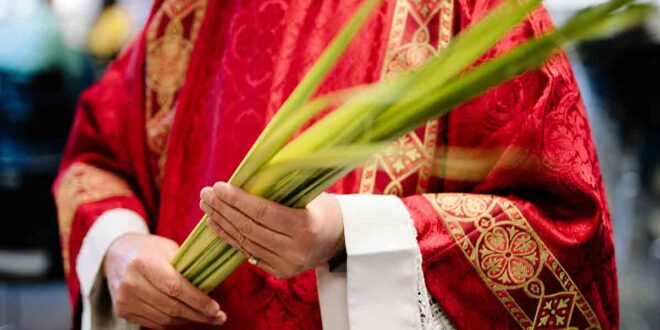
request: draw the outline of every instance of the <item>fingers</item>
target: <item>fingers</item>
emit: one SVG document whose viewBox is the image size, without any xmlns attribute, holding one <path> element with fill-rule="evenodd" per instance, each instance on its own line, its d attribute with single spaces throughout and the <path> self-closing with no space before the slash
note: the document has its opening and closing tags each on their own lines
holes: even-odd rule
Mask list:
<svg viewBox="0 0 660 330">
<path fill-rule="evenodd" d="M 280 279 L 287 279 L 300 272 L 302 269 L 280 256 L 265 248 L 257 243 L 249 242 L 245 248 L 248 250 L 251 255 L 259 259 L 258 266 Z"/>
<path fill-rule="evenodd" d="M 273 251 L 277 251 L 282 249 L 290 238 L 277 232 L 265 227 L 249 218 L 244 214 L 226 204 L 214 196 L 211 190 L 206 188 L 202 190 L 202 202 L 199 206 L 219 225 L 237 241 L 242 244 L 246 236 L 252 241 L 256 242 Z M 224 228 L 223 222 L 230 222 L 233 228 Z"/>
<path fill-rule="evenodd" d="M 218 303 L 195 287 L 178 273 L 169 263 L 165 263 L 160 260 L 156 261 L 149 261 L 142 264 L 141 274 L 155 287 L 161 292 L 170 297 L 178 300 L 192 308 L 201 314 L 213 318 L 218 317 L 221 313 Z"/>
<path fill-rule="evenodd" d="M 227 241 L 231 245 L 243 252 L 248 258 L 253 256 L 259 259 L 257 266 L 280 279 L 286 279 L 292 277 L 302 271 L 302 267 L 303 263 L 294 264 L 259 244 L 248 239 L 238 245 L 230 233 L 229 235 L 225 230 L 209 219 L 208 225 L 212 229 L 217 232 L 219 236 Z"/>
<path fill-rule="evenodd" d="M 259 262 L 255 265 L 258 267 L 272 275 L 281 280 L 284 279 L 289 279 L 293 277 L 299 273 L 290 270 L 294 268 L 288 267 L 282 268 L 276 267 L 263 260 L 259 260 Z"/>
<path fill-rule="evenodd" d="M 289 278 L 324 260 L 326 248 L 330 243 L 335 244 L 338 239 L 331 230 L 320 230 L 333 227 L 319 225 L 327 212 L 321 207 L 303 210 L 292 209 L 262 198 L 253 196 L 226 183 L 218 182 L 211 188 L 207 187 L 202 189 L 200 207 L 209 217 L 208 224 L 222 238 L 248 256 L 260 258 L 259 266 L 279 278 Z"/>
<path fill-rule="evenodd" d="M 176 319 L 183 319 L 202 323 L 215 324 L 221 324 L 225 322 L 224 314 L 220 313 L 215 317 L 211 317 L 198 311 L 193 309 L 180 301 L 167 295 L 160 291 L 151 283 L 145 278 L 138 279 L 138 287 L 143 288 L 139 298 L 141 301 L 151 309 L 155 309 L 156 313 L 149 313 L 153 316 L 151 319 L 170 324 Z"/>
<path fill-rule="evenodd" d="M 145 301 L 140 297 L 145 288 L 140 282 L 134 279 L 140 275 L 128 275 L 132 278 L 125 284 L 120 287 L 116 296 L 114 307 L 115 313 L 120 317 L 137 324 L 151 328 L 161 329 L 165 327 L 170 327 L 178 323 L 175 317 L 166 314 L 158 310 Z"/>
<path fill-rule="evenodd" d="M 159 330 L 164 329 L 169 326 L 165 325 L 161 325 L 145 317 L 138 315 L 130 315 L 124 318 L 126 319 L 126 320 L 134 324 L 150 329 L 154 329 Z"/>
<path fill-rule="evenodd" d="M 270 274 L 271 274 L 277 278 L 280 279 L 284 279 L 276 274 L 280 273 L 274 268 L 266 262 L 260 260 L 256 265 L 256 267 L 258 267 Z"/>
<path fill-rule="evenodd" d="M 263 246 L 257 242 L 252 241 L 251 239 L 236 232 L 236 229 L 230 224 L 227 225 L 228 221 L 220 221 L 223 225 L 222 227 L 215 222 L 209 219 L 208 225 L 222 238 L 227 240 L 229 244 L 243 252 L 248 258 L 252 256 L 256 257 L 271 264 L 281 266 L 286 263 L 286 260 L 271 250 Z M 236 241 L 235 236 L 242 236 L 240 243 Z"/>
<path fill-rule="evenodd" d="M 139 235 L 131 236 L 127 234 L 115 242 L 106 256 L 105 270 L 114 310 L 118 316 L 145 327 L 158 329 L 178 326 L 188 322 L 197 322 L 220 325 L 225 322 L 226 316 L 215 301 L 197 289 L 180 275 L 172 266 L 169 261 L 172 254 L 177 250 L 178 246 L 174 241 L 151 235 Z"/>
<path fill-rule="evenodd" d="M 219 221 L 214 221 L 211 217 L 222 217 L 219 215 L 211 215 L 207 221 L 208 226 L 214 230 L 218 236 L 224 240 L 230 245 L 247 256 L 249 258 L 251 255 L 244 249 L 243 245 L 246 241 L 247 238 L 245 236 L 238 234 L 238 232 L 232 224 L 225 220 Z M 211 210 L 210 212 L 216 212 Z"/>
<path fill-rule="evenodd" d="M 223 182 L 219 182 L 213 185 L 213 191 L 215 196 L 231 207 L 240 211 L 256 222 L 274 231 L 285 235 L 290 236 L 291 229 L 295 226 L 291 212 L 296 211 L 266 199 L 254 196 L 240 189 Z"/>
<path fill-rule="evenodd" d="M 161 329 L 179 326 L 184 324 L 184 320 L 173 316 L 167 315 L 141 300 L 140 303 L 132 309 L 134 314 L 128 316 L 126 319 L 132 322 L 151 328 L 155 325 Z"/>
</svg>

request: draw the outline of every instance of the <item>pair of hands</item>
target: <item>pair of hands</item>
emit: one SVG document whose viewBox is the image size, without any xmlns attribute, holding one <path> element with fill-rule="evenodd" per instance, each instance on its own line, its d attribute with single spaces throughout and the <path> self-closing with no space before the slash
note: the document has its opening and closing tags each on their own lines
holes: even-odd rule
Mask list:
<svg viewBox="0 0 660 330">
<path fill-rule="evenodd" d="M 326 262 L 344 248 L 343 225 L 340 208 L 337 202 L 331 195 L 324 194 L 315 199 L 304 209 L 292 209 L 249 194 L 228 184 L 220 182 L 201 190 L 200 208 L 209 215 L 208 225 L 223 239 L 249 257 L 259 258 L 258 266 L 280 279 L 290 278 L 308 269 Z M 215 301 L 188 282 L 169 264 L 179 246 L 174 242 L 160 236 L 140 234 L 126 234 L 115 240 L 108 250 L 104 264 L 104 272 L 107 278 L 114 308 L 118 316 L 138 325 L 156 329 L 174 327 L 193 322 L 213 324 L 224 324 L 226 316 Z"/>
</svg>

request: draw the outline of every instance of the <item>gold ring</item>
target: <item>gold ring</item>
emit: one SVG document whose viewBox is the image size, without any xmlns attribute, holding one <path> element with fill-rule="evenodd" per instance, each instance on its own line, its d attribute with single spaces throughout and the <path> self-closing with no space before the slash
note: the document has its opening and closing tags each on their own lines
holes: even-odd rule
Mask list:
<svg viewBox="0 0 660 330">
<path fill-rule="evenodd" d="M 253 256 L 251 256 L 248 260 L 249 264 L 250 264 L 254 266 L 256 266 L 259 261 L 259 259 Z"/>
</svg>

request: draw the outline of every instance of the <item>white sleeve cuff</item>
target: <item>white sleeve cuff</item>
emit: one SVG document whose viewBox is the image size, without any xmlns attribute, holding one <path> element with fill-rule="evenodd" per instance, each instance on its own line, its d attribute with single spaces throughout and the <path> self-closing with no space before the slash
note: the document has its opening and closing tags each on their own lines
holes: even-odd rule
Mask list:
<svg viewBox="0 0 660 330">
<path fill-rule="evenodd" d="M 123 235 L 129 233 L 144 233 L 148 235 L 149 231 L 144 219 L 134 211 L 126 209 L 113 209 L 102 214 L 94 223 L 84 238 L 80 251 L 76 260 L 76 270 L 80 284 L 83 303 L 82 329 L 90 329 L 92 320 L 92 305 L 90 299 L 93 287 L 99 277 L 102 264 L 107 250 L 114 240 Z"/>
<path fill-rule="evenodd" d="M 427 290 L 422 269 L 422 258 L 417 241 L 417 235 L 413 220 L 404 204 L 398 197 L 377 195 L 335 195 L 342 211 L 347 259 L 347 272 L 329 272 L 327 265 L 316 268 L 323 329 L 350 329 L 354 330 L 377 329 L 453 330 L 454 328 Z"/>
<path fill-rule="evenodd" d="M 370 195 L 336 195 L 342 211 L 347 255 L 347 270 L 343 290 L 340 275 L 328 272 L 324 269 L 318 269 L 319 292 L 324 329 L 422 329 L 419 307 L 418 283 L 421 273 L 421 256 L 416 238 L 416 233 L 406 207 L 399 198 L 392 196 Z"/>
</svg>

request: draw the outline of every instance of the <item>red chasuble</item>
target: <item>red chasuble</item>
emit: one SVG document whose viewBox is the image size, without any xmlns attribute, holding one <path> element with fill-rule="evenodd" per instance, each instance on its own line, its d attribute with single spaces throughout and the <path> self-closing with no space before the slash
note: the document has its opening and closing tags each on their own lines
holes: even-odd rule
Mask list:
<svg viewBox="0 0 660 330">
<path fill-rule="evenodd" d="M 431 121 L 397 141 L 390 149 L 339 181 L 330 192 L 393 194 L 401 196 L 417 227 L 427 288 L 457 329 L 609 329 L 618 327 L 618 303 L 612 232 L 601 176 L 583 104 L 567 58 L 561 53 L 540 70 L 527 73 L 453 111 L 448 117 Z M 114 208 L 133 209 L 146 219 L 152 232 L 182 243 L 202 215 L 198 205 L 200 188 L 229 178 L 259 133 L 361 1 L 355 0 L 246 0 L 242 1 L 158 0 L 144 33 L 113 63 L 101 80 L 83 94 L 55 188 L 65 264 L 73 307 L 79 312 L 79 284 L 75 269 L 75 259 L 88 229 L 102 213 Z M 484 15 L 495 4 L 495 0 L 388 0 L 360 33 L 318 94 L 375 81 L 419 65 L 443 50 L 452 36 Z M 243 265 L 213 293 L 229 316 L 225 329 L 316 329 L 321 327 L 315 276 L 311 270 L 289 281 L 278 280 L 251 265 Z M 548 14 L 540 8 L 485 56 L 485 60 L 553 27 Z"/>
</svg>

